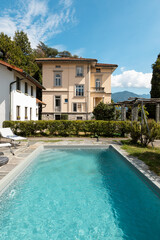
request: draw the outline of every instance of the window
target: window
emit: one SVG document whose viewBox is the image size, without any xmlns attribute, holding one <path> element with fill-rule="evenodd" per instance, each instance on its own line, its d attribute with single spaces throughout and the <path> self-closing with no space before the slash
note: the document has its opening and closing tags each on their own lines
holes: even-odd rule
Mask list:
<svg viewBox="0 0 160 240">
<path fill-rule="evenodd" d="M 76 112 L 77 112 L 77 103 L 73 103 L 73 111 Z"/>
<path fill-rule="evenodd" d="M 33 96 L 33 86 L 31 86 L 31 96 Z"/>
<path fill-rule="evenodd" d="M 83 76 L 83 67 L 81 66 L 77 66 L 76 69 L 76 76 Z"/>
<path fill-rule="evenodd" d="M 32 120 L 32 108 L 30 108 L 30 120 Z"/>
<path fill-rule="evenodd" d="M 96 72 L 98 73 L 102 71 L 101 70 L 100 68 L 96 68 Z"/>
<path fill-rule="evenodd" d="M 84 96 L 84 85 L 76 85 L 76 96 Z"/>
<path fill-rule="evenodd" d="M 54 86 L 61 86 L 61 73 L 55 73 L 55 77 Z"/>
<path fill-rule="evenodd" d="M 100 79 L 96 79 L 95 86 L 96 84 L 96 88 L 100 88 Z"/>
<path fill-rule="evenodd" d="M 77 117 L 77 120 L 82 120 L 82 117 L 78 116 L 80 117 Z"/>
<path fill-rule="evenodd" d="M 61 68 L 61 66 L 60 65 L 56 65 L 56 68 Z"/>
<path fill-rule="evenodd" d="M 65 103 L 68 103 L 68 99 L 65 99 Z"/>
<path fill-rule="evenodd" d="M 28 85 L 26 81 L 25 83 L 25 92 L 27 95 L 28 91 Z"/>
<path fill-rule="evenodd" d="M 59 96 L 55 96 L 55 111 L 59 111 L 58 112 L 61 110 L 61 97 Z"/>
<path fill-rule="evenodd" d="M 55 96 L 55 104 L 57 107 L 60 106 L 60 96 Z"/>
<path fill-rule="evenodd" d="M 16 79 L 16 89 L 20 91 L 21 90 L 21 86 L 20 79 L 18 76 Z"/>
<path fill-rule="evenodd" d="M 82 103 L 73 103 L 73 111 L 76 112 L 82 112 Z"/>
<path fill-rule="evenodd" d="M 25 119 L 28 119 L 28 109 L 29 108 L 25 107 Z"/>
<path fill-rule="evenodd" d="M 20 106 L 16 106 L 16 112 L 17 120 L 20 120 Z"/>
<path fill-rule="evenodd" d="M 78 108 L 78 112 L 81 112 L 82 108 L 82 104 L 80 103 L 76 104 L 78 105 L 77 108 Z"/>
<path fill-rule="evenodd" d="M 61 118 L 61 116 L 59 115 L 55 115 L 55 120 L 60 120 Z"/>
</svg>

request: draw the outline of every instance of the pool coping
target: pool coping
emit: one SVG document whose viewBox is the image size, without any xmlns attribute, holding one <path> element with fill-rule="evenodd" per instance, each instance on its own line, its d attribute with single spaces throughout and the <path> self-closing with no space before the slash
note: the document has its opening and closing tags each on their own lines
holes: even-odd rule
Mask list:
<svg viewBox="0 0 160 240">
<path fill-rule="evenodd" d="M 120 155 L 125 161 L 129 166 L 133 168 L 147 184 L 158 196 L 159 198 L 160 196 L 160 177 L 153 172 L 149 170 L 149 167 L 141 160 L 133 156 L 129 155 L 128 154 L 126 151 L 120 148 L 118 147 L 120 146 L 115 146 L 111 144 L 110 143 L 110 147 L 115 150 L 116 150 L 116 153 Z"/>
<path fill-rule="evenodd" d="M 142 177 L 149 185 L 160 196 L 160 177 L 158 176 L 153 172 L 149 170 L 147 165 L 142 161 L 132 156 L 128 155 L 126 151 L 121 149 L 119 145 L 115 144 L 97 145 L 87 145 L 89 144 L 83 145 L 59 145 L 45 144 L 41 144 L 18 165 L 7 174 L 4 178 L 0 180 L 0 197 L 6 190 L 15 180 L 29 165 L 32 161 L 36 157 L 40 154 L 40 152 L 44 150 L 53 148 L 54 149 L 106 149 L 110 148 L 112 149 L 118 154 L 128 163 L 130 167 L 134 168 Z"/>
</svg>

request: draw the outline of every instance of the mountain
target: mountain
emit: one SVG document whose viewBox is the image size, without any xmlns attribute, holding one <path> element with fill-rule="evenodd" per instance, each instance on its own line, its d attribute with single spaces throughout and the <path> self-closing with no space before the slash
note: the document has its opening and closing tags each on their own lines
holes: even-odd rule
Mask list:
<svg viewBox="0 0 160 240">
<path fill-rule="evenodd" d="M 142 97 L 140 98 L 150 98 L 150 94 L 143 94 L 138 96 Z"/>
<path fill-rule="evenodd" d="M 139 95 L 132 92 L 127 91 L 123 91 L 121 92 L 117 92 L 112 94 L 112 100 L 115 102 L 124 101 L 129 99 L 127 98 L 134 97 L 149 98 L 150 98 L 150 94 L 145 94 Z"/>
</svg>

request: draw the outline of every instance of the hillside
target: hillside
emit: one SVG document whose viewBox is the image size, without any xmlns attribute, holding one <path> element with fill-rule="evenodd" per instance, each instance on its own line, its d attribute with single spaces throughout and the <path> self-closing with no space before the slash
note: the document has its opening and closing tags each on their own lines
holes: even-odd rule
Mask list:
<svg viewBox="0 0 160 240">
<path fill-rule="evenodd" d="M 132 92 L 127 91 L 123 91 L 121 92 L 117 92 L 112 94 L 112 100 L 115 102 L 123 101 L 128 100 L 129 97 L 137 97 L 146 98 L 150 98 L 150 94 L 145 94 L 139 95 Z"/>
</svg>

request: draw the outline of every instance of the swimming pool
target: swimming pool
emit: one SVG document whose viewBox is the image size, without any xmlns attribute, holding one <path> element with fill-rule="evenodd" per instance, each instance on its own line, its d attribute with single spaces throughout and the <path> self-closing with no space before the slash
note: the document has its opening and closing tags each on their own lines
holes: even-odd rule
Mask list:
<svg viewBox="0 0 160 240">
<path fill-rule="evenodd" d="M 38 156 L 15 182 L 7 190 L 1 197 L 0 208 L 0 240 L 11 240 L 21 239 L 32 240 L 81 239 L 118 240 L 124 239 L 135 240 L 160 240 L 160 199 L 145 182 L 137 172 L 127 164 L 121 156 L 114 151 L 109 149 L 46 149 Z"/>
</svg>

